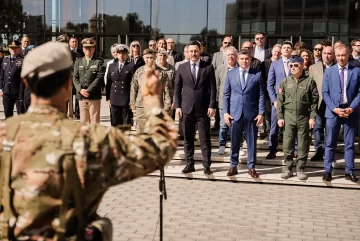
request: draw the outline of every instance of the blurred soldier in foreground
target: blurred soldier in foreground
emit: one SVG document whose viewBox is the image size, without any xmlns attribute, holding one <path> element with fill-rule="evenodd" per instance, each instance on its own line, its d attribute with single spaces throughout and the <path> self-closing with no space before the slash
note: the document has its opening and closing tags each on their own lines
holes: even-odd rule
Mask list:
<svg viewBox="0 0 360 241">
<path fill-rule="evenodd" d="M 72 83 L 71 79 L 72 63 L 70 52 L 65 43 L 47 42 L 26 55 L 21 75 L 27 87 L 31 90 L 31 105 L 27 113 L 7 120 L 0 125 L 1 160 L 0 198 L 1 202 L 0 217 L 0 240 L 85 240 L 83 235 L 87 235 L 87 240 L 102 240 L 107 241 L 112 239 L 112 226 L 110 220 L 97 216 L 96 211 L 102 197 L 109 187 L 147 174 L 164 166 L 173 156 L 176 149 L 178 132 L 171 118 L 160 108 L 161 100 L 161 84 L 151 68 L 145 72 L 143 93 L 147 106 L 147 121 L 144 135 L 131 135 L 113 127 L 107 127 L 96 124 L 84 124 L 67 119 L 64 113 L 69 90 Z"/>
</svg>

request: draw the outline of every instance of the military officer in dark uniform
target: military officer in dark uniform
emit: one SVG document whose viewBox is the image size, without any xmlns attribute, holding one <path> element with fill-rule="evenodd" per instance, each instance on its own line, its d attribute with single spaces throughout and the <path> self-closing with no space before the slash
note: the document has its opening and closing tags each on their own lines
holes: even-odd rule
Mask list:
<svg viewBox="0 0 360 241">
<path fill-rule="evenodd" d="M 91 38 L 87 38 L 81 41 L 83 49 L 85 56 L 75 61 L 73 78 L 73 82 L 76 89 L 76 97 L 79 101 L 80 117 L 80 121 L 83 123 L 100 123 L 100 107 L 102 95 L 101 93 L 101 89 L 104 83 L 103 78 L 104 76 L 103 59 L 94 56 L 95 50 L 96 41 Z"/>
<path fill-rule="evenodd" d="M 290 60 L 289 66 L 291 70 L 291 76 L 286 77 L 282 82 L 278 91 L 277 102 L 278 123 L 279 127 L 284 127 L 284 142 L 283 146 L 285 161 L 285 166 L 281 178 L 287 179 L 293 176 L 293 166 L 296 166 L 297 177 L 301 180 L 306 180 L 307 176 L 304 172 L 305 165 L 308 157 L 309 147 L 309 129 L 314 128 L 318 101 L 318 92 L 316 84 L 312 77 L 305 75 L 304 68 L 304 61 L 301 57 L 293 56 Z M 295 137 L 297 137 L 298 149 L 298 156 L 296 162 L 293 161 L 294 147 Z"/>
<path fill-rule="evenodd" d="M 107 77 L 106 92 L 106 99 L 108 102 L 111 109 L 111 125 L 114 126 L 123 125 L 127 125 L 131 124 L 132 116 L 132 112 L 129 105 L 130 103 L 130 94 L 131 84 L 132 78 L 136 68 L 134 64 L 128 61 L 128 54 L 129 50 L 128 46 L 122 44 L 118 44 L 115 48 L 117 60 L 110 64 Z"/>
<path fill-rule="evenodd" d="M 17 113 L 21 115 L 22 111 L 21 105 L 23 100 L 21 96 L 19 100 L 20 89 L 20 85 L 22 80 L 20 76 L 23 62 L 23 58 L 21 54 L 21 47 L 20 49 L 21 43 L 18 41 L 14 41 L 8 46 L 9 48 L 10 56 L 6 56 L 3 60 L 1 67 L 0 80 L 0 94 L 3 98 L 4 112 L 6 118 L 13 116 L 13 110 L 16 103 Z"/>
</svg>

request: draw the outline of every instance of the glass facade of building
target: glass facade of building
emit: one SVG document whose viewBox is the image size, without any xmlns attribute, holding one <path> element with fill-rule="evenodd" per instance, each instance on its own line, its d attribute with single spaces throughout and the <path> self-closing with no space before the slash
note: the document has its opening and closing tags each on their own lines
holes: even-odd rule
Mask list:
<svg viewBox="0 0 360 241">
<path fill-rule="evenodd" d="M 173 38 L 177 44 L 176 48 L 180 51 L 184 45 L 193 39 L 201 39 L 206 41 L 207 52 L 212 53 L 218 51 L 223 35 L 233 36 L 234 46 L 238 47 L 243 41 L 252 40 L 255 32 L 260 31 L 267 33 L 269 46 L 289 38 L 294 42 L 301 40 L 311 46 L 323 39 L 348 41 L 360 37 L 360 18 L 359 0 L 4 0 L 0 11 L 0 45 L 6 45 L 13 39 L 26 34 L 31 38 L 31 44 L 38 44 L 52 40 L 58 35 L 64 33 L 75 36 L 81 39 L 85 37 L 95 37 L 97 41 L 97 51 L 99 56 L 110 58 L 110 45 L 116 42 L 128 44 L 134 40 L 139 40 L 142 46 L 146 46 L 149 40 L 162 36 Z"/>
</svg>

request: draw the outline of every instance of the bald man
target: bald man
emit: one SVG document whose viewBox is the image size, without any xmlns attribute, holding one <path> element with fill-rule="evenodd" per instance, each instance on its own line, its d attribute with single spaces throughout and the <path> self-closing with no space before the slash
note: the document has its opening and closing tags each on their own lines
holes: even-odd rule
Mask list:
<svg viewBox="0 0 360 241">
<path fill-rule="evenodd" d="M 175 63 L 183 60 L 183 58 L 182 54 L 176 51 L 175 50 L 175 43 L 173 39 L 172 38 L 168 38 L 166 41 L 167 45 L 167 49 L 168 55 L 173 56 L 174 61 Z"/>
</svg>

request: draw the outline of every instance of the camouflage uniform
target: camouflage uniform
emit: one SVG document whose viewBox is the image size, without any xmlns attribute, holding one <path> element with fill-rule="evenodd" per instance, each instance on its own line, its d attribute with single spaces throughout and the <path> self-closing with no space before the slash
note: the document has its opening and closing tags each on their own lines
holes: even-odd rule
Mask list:
<svg viewBox="0 0 360 241">
<path fill-rule="evenodd" d="M 163 166 L 173 157 L 175 150 L 164 135 L 139 135 L 125 134 L 119 129 L 99 125 L 81 124 L 67 119 L 65 115 L 52 107 L 44 105 L 45 106 L 30 107 L 27 113 L 17 117 L 13 117 L 0 124 L 1 170 L 1 175 L 5 175 L 4 170 L 11 170 L 7 176 L 11 178 L 10 186 L 4 185 L 1 201 L 1 205 L 7 202 L 5 194 L 11 195 L 12 209 L 0 213 L 0 240 L 52 240 L 55 235 L 64 235 L 65 241 L 76 234 L 77 218 L 76 194 L 82 195 L 82 210 L 87 216 L 88 223 L 97 218 L 96 211 L 102 197 L 109 187 L 147 174 Z M 80 192 L 75 193 L 75 197 L 69 196 L 69 205 L 62 202 L 66 180 L 70 175 L 65 171 L 66 157 L 70 157 L 74 165 L 75 174 L 79 180 Z M 171 121 L 171 117 L 167 116 L 160 108 L 153 108 L 146 122 L 145 131 L 149 133 L 164 123 L 165 119 Z M 66 205 L 65 213 L 66 233 L 62 233 L 61 224 L 61 208 Z M 9 132 L 17 128 L 12 148 L 8 150 L 10 141 Z M 11 154 L 11 167 L 4 167 L 8 164 L 4 158 L 5 151 Z M 5 220 L 9 220 L 10 237 L 5 237 L 3 227 L 8 225 Z M 68 149 L 64 151 L 64 144 L 68 145 Z"/>
<path fill-rule="evenodd" d="M 145 66 L 141 66 L 141 67 L 137 69 L 133 77 L 131 85 L 130 100 L 130 104 L 132 108 L 135 108 L 136 112 L 136 133 L 143 133 L 145 124 L 147 119 L 146 118 L 145 113 L 143 96 L 141 92 L 141 87 L 143 83 L 144 76 Z M 168 80 L 167 82 L 167 75 L 161 71 L 159 77 L 162 84 L 163 90 L 163 95 L 164 109 L 168 114 L 171 109 L 172 100 L 173 92 L 170 85 Z"/>
<path fill-rule="evenodd" d="M 175 77 L 175 71 L 174 67 L 167 63 L 165 68 L 162 67 L 158 65 L 157 64 L 156 69 L 162 72 L 166 80 L 163 81 L 168 85 L 169 85 L 169 89 L 171 92 L 170 97 L 171 95 L 172 103 L 174 103 L 175 99 L 174 100 L 174 95 Z M 172 115 L 173 109 L 171 108 L 166 112 L 170 115 Z"/>
</svg>

